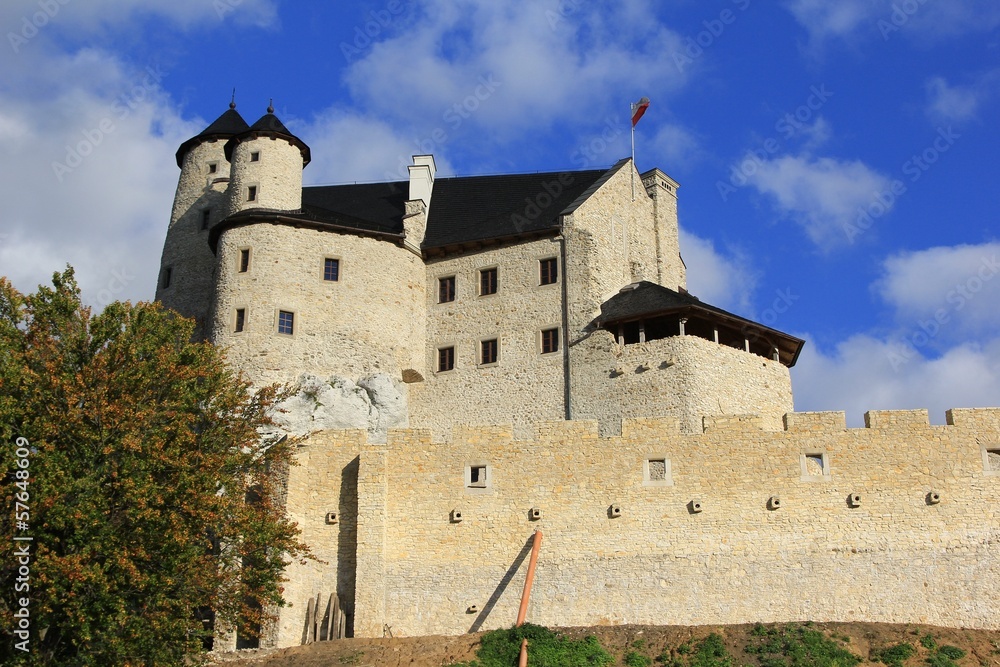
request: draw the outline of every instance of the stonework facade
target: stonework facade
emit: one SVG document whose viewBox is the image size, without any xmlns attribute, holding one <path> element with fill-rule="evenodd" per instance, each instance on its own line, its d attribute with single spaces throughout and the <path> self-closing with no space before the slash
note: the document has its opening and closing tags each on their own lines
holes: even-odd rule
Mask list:
<svg viewBox="0 0 1000 667">
<path fill-rule="evenodd" d="M 926 412 L 870 412 L 864 429 L 846 429 L 843 413 L 794 413 L 789 372 L 804 341 L 702 302 L 688 292 L 678 238 L 676 182 L 657 168 L 640 175 L 628 158 L 606 169 L 545 174 L 438 178 L 433 156 L 415 156 L 408 182 L 302 187 L 311 149 L 269 112 L 251 127 L 231 108 L 177 151 L 181 173 L 165 244 L 157 300 L 196 320 L 196 335 L 224 347 L 229 362 L 256 384 L 291 383 L 297 390 L 279 421 L 287 433 L 303 436 L 287 482 L 285 508 L 320 561 L 289 566 L 284 607 L 262 642 L 287 647 L 307 640 L 309 601 L 336 595 L 354 636 L 457 633 L 511 624 L 534 529 L 546 535 L 528 619 L 551 626 L 609 623 L 734 623 L 801 619 L 918 622 L 995 628 L 1000 528 L 1000 410 L 953 410 L 945 427 L 929 426 Z"/>
</svg>

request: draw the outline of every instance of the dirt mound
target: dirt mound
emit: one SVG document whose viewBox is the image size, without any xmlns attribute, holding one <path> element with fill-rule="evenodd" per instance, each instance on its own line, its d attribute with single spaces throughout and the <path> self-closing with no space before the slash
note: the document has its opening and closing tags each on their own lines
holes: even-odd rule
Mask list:
<svg viewBox="0 0 1000 667">
<path fill-rule="evenodd" d="M 732 657 L 734 666 L 756 667 L 775 664 L 776 657 L 746 651 L 748 646 L 760 646 L 763 639 L 778 635 L 790 628 L 816 630 L 862 660 L 861 664 L 871 664 L 880 650 L 906 643 L 913 648 L 912 655 L 900 663 L 903 667 L 941 667 L 932 661 L 942 646 L 956 646 L 967 654 L 954 661 L 958 667 L 1000 667 L 1000 631 L 956 629 L 931 626 L 858 623 L 796 623 L 796 624 L 720 626 L 604 626 L 559 629 L 572 639 L 593 635 L 615 659 L 615 665 L 624 666 L 631 653 L 631 663 L 660 665 L 659 657 L 675 662 L 711 633 L 718 633 Z M 219 656 L 215 663 L 222 667 L 339 667 L 343 665 L 362 667 L 438 667 L 475 659 L 480 634 L 457 636 L 338 640 L 279 650 L 241 652 Z M 635 655 L 646 657 L 646 663 Z"/>
</svg>

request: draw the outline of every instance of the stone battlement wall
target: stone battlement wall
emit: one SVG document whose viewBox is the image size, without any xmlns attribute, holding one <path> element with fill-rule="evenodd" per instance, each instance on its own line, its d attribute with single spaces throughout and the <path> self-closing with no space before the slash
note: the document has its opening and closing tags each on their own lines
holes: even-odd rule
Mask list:
<svg viewBox="0 0 1000 667">
<path fill-rule="evenodd" d="M 510 625 L 516 616 L 532 533 L 539 528 L 545 534 L 528 619 L 553 626 L 617 623 L 684 624 L 864 620 L 997 628 L 1000 527 L 1000 444 L 1000 409 L 950 410 L 946 426 L 929 425 L 926 411 L 879 411 L 866 414 L 866 428 L 846 428 L 844 413 L 790 413 L 782 431 L 766 431 L 757 416 L 705 417 L 703 433 L 685 435 L 676 419 L 625 419 L 621 436 L 599 438 L 596 421 L 540 423 L 533 441 L 514 441 L 510 427 L 454 428 L 449 443 L 434 443 L 430 430 L 390 430 L 387 445 L 368 444 L 361 431 L 329 431 L 312 435 L 300 449 L 303 464 L 290 472 L 288 507 L 316 554 L 330 563 L 289 567 L 288 598 L 295 606 L 282 612 L 280 645 L 300 643 L 307 598 L 331 593 L 336 580 L 357 636 L 381 636 L 388 625 L 394 635 L 455 634 Z M 487 466 L 485 489 L 469 483 L 469 467 Z M 324 523 L 329 511 L 340 511 L 339 523 Z"/>
</svg>

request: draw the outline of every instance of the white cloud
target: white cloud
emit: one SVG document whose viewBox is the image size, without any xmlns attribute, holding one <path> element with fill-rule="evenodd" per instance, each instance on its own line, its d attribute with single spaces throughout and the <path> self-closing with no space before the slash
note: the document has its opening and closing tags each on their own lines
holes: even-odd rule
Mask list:
<svg viewBox="0 0 1000 667">
<path fill-rule="evenodd" d="M 812 40 L 820 42 L 831 36 L 844 37 L 854 32 L 861 23 L 869 19 L 873 12 L 873 3 L 866 0 L 844 0 L 834 3 L 827 0 L 792 0 L 786 4 L 788 9 L 809 32 Z"/>
<path fill-rule="evenodd" d="M 889 188 L 891 180 L 860 161 L 844 161 L 826 157 L 818 158 L 801 155 L 797 156 L 784 156 L 771 160 L 764 160 L 751 156 L 754 163 L 753 173 L 748 176 L 748 182 L 760 192 L 772 198 L 778 209 L 802 226 L 812 241 L 819 245 L 826 247 L 842 244 L 850 240 L 845 231 L 857 218 L 859 208 L 867 208 L 878 196 Z"/>
<path fill-rule="evenodd" d="M 345 79 L 359 104 L 377 106 L 392 118 L 423 130 L 441 126 L 465 132 L 488 126 L 491 135 L 519 134 L 568 120 L 593 122 L 610 114 L 625 115 L 628 101 L 652 90 L 669 91 L 679 86 L 685 78 L 665 55 L 678 47 L 680 37 L 654 20 L 654 10 L 648 0 L 631 0 L 623 6 L 594 6 L 590 4 L 528 5 L 510 0 L 465 0 L 454 3 L 423 6 L 404 34 L 392 35 L 371 47 L 364 57 L 350 65 Z"/>
<path fill-rule="evenodd" d="M 932 77 L 926 82 L 927 100 L 927 116 L 936 122 L 962 122 L 976 117 L 981 106 L 993 92 L 1000 77 L 1000 70 L 994 70 L 965 85 L 951 85 L 943 76 Z"/>
<path fill-rule="evenodd" d="M 883 264 L 883 277 L 873 285 L 878 294 L 893 308 L 898 327 L 897 333 L 913 345 L 935 349 L 948 342 L 989 334 L 1000 329 L 1000 243 L 992 243 L 932 248 L 915 252 L 904 252 L 888 258 Z"/>
<path fill-rule="evenodd" d="M 687 267 L 687 282 L 690 293 L 709 304 L 749 316 L 751 309 L 751 298 L 757 282 L 757 276 L 751 266 L 747 255 L 738 249 L 729 249 L 725 252 L 718 251 L 711 240 L 703 239 L 681 228 L 680 233 L 681 252 Z"/>
<path fill-rule="evenodd" d="M 650 144 L 653 153 L 657 162 L 663 165 L 663 169 L 668 172 L 680 166 L 689 167 L 699 160 L 702 153 L 698 140 L 691 132 L 681 126 L 673 124 L 664 124 L 657 131 Z M 645 151 L 645 146 L 639 149 Z M 636 163 L 640 162 L 638 155 Z"/>
<path fill-rule="evenodd" d="M 944 410 L 955 407 L 1000 407 L 1000 338 L 983 345 L 965 344 L 948 349 L 943 355 L 932 359 L 912 350 L 908 357 L 903 357 L 898 343 L 863 335 L 856 335 L 842 342 L 829 352 L 821 350 L 808 336 L 798 363 L 792 372 L 796 411 L 846 410 L 849 425 L 862 426 L 864 411 L 891 409 L 929 409 L 932 423 L 944 423 Z"/>
</svg>

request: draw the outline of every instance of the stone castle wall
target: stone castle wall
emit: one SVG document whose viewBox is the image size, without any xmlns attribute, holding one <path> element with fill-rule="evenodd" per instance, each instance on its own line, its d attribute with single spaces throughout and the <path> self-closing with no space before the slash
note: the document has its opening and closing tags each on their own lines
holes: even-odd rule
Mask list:
<svg viewBox="0 0 1000 667">
<path fill-rule="evenodd" d="M 327 592 L 336 576 L 348 597 L 351 539 L 356 546 L 353 630 L 357 636 L 382 636 L 387 625 L 394 636 L 462 633 L 511 625 L 516 615 L 533 530 L 545 534 L 527 619 L 550 626 L 629 623 L 701 624 L 792 621 L 869 621 L 997 628 L 1000 525 L 1000 462 L 987 452 L 1000 449 L 1000 409 L 950 411 L 947 426 L 929 426 L 926 411 L 869 412 L 866 428 L 845 429 L 844 413 L 791 413 L 783 431 L 764 431 L 754 417 L 707 417 L 703 433 L 683 434 L 676 419 L 625 420 L 621 437 L 600 438 L 594 421 L 542 423 L 532 441 L 514 441 L 509 427 L 455 428 L 449 443 L 435 443 L 429 430 L 390 431 L 388 445 L 363 444 L 361 432 L 341 431 L 313 435 L 302 448 L 304 465 L 294 470 L 287 504 L 311 546 L 333 566 L 290 569 L 289 599 L 294 606 L 283 611 L 281 645 L 299 642 L 308 597 Z M 353 466 L 357 467 L 357 525 L 322 524 L 324 515 L 334 507 L 350 513 Z M 469 488 L 468 466 L 488 466 L 487 488 Z M 542 518 L 530 521 L 529 509 L 538 507 Z"/>
<path fill-rule="evenodd" d="M 217 250 L 216 287 L 212 342 L 226 348 L 228 361 L 258 383 L 294 381 L 302 372 L 325 378 L 334 374 L 355 379 L 381 372 L 400 379 L 403 369 L 423 369 L 425 333 L 424 262 L 414 254 L 394 244 L 367 237 L 326 233 L 283 225 L 261 223 L 224 230 L 220 237 Z M 277 333 L 278 310 L 294 312 L 293 336 Z M 323 264 L 326 257 L 340 259 L 338 281 L 323 280 Z M 250 263 L 247 272 L 239 272 L 240 249 L 250 249 Z M 234 332 L 237 308 L 246 310 L 244 332 Z"/>
<path fill-rule="evenodd" d="M 683 432 L 696 433 L 702 431 L 702 418 L 706 416 L 751 413 L 760 415 L 762 426 L 769 430 L 781 430 L 783 416 L 794 409 L 789 369 L 778 362 L 694 336 L 677 336 L 640 343 L 619 345 L 610 332 L 599 330 L 574 345 L 571 354 L 571 412 L 574 419 L 598 419 L 600 435 L 618 435 L 622 418 L 657 417 L 673 417 L 679 420 Z"/>
</svg>

